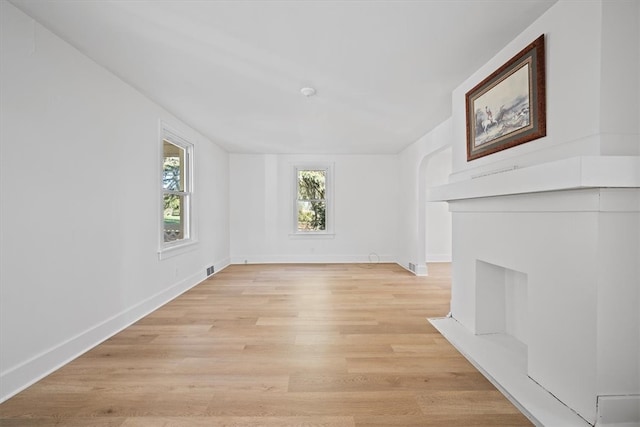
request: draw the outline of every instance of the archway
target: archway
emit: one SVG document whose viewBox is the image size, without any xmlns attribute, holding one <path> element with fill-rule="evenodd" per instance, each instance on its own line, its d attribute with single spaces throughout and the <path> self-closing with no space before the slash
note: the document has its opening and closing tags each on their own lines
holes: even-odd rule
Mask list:
<svg viewBox="0 0 640 427">
<path fill-rule="evenodd" d="M 438 150 L 430 153 L 423 158 L 419 167 L 418 186 L 418 261 L 421 265 L 416 268 L 428 275 L 427 262 L 451 262 L 451 215 L 445 202 L 427 202 L 427 191 L 429 187 L 437 186 L 446 184 L 452 169 L 452 146 L 446 146 Z"/>
</svg>

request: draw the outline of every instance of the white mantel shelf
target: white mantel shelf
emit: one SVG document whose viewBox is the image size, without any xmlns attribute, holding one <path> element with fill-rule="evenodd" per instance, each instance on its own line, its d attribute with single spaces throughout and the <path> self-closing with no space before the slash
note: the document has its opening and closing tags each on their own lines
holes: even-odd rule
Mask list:
<svg viewBox="0 0 640 427">
<path fill-rule="evenodd" d="M 531 193 L 589 188 L 640 188 L 640 156 L 584 156 L 564 159 L 532 166 L 520 168 L 516 166 L 510 169 L 491 173 L 467 180 L 429 188 L 427 194 L 427 201 L 449 201 L 489 197 Z"/>
</svg>

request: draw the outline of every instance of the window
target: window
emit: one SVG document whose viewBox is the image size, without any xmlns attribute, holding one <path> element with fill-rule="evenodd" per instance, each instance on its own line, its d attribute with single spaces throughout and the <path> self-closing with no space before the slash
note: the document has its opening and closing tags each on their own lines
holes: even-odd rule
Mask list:
<svg viewBox="0 0 640 427">
<path fill-rule="evenodd" d="M 295 221 L 294 234 L 304 234 L 308 235 L 317 234 L 329 235 L 332 229 L 331 202 L 330 195 L 331 197 L 331 168 L 328 166 L 313 167 L 303 166 L 295 166 L 295 173 L 296 190 L 295 195 L 295 211 L 294 215 Z"/>
<path fill-rule="evenodd" d="M 162 131 L 162 214 L 161 250 L 181 246 L 192 241 L 191 207 L 192 201 L 192 159 L 193 145 L 188 142 L 163 126 Z"/>
</svg>

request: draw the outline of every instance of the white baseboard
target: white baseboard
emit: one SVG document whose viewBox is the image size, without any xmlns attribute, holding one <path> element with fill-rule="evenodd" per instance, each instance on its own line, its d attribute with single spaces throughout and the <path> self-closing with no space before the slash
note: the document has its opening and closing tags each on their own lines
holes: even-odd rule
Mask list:
<svg viewBox="0 0 640 427">
<path fill-rule="evenodd" d="M 16 366 L 9 368 L 0 374 L 0 404 L 15 395 L 119 332 L 177 297 L 206 279 L 205 275 L 206 267 L 203 267 L 196 273 L 160 292 L 88 329 L 83 332 Z M 216 273 L 227 267 L 230 263 L 228 258 L 214 264 Z"/>
<path fill-rule="evenodd" d="M 224 259 L 214 263 L 215 273 L 217 273 L 220 271 L 221 271 L 227 267 L 231 264 L 230 259 L 229 257 L 225 258 Z"/>
<path fill-rule="evenodd" d="M 319 255 L 309 254 L 301 255 L 297 254 L 287 255 L 257 255 L 231 256 L 231 264 L 272 264 L 305 263 L 323 263 L 321 264 L 335 263 L 396 263 L 396 256 L 388 255 L 380 255 L 373 253 L 362 255 Z"/>
<path fill-rule="evenodd" d="M 625 427 L 640 426 L 640 395 L 637 394 L 633 395 L 598 396 L 597 411 L 597 418 L 596 427 Z"/>
<path fill-rule="evenodd" d="M 452 262 L 452 256 L 449 252 L 448 254 L 427 254 L 426 259 L 426 263 Z"/>
<path fill-rule="evenodd" d="M 424 277 L 428 276 L 428 268 L 426 264 L 426 263 L 415 264 L 415 269 L 414 273 L 415 275 L 420 277 Z"/>
</svg>

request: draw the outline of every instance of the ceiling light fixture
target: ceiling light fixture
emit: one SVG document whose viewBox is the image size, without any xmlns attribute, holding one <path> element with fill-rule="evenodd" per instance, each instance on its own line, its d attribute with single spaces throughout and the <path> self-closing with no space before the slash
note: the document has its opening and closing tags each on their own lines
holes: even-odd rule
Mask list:
<svg viewBox="0 0 640 427">
<path fill-rule="evenodd" d="M 316 90 L 314 88 L 310 87 L 302 87 L 300 91 L 302 95 L 303 95 L 306 97 L 310 97 L 315 95 L 316 94 Z"/>
</svg>

